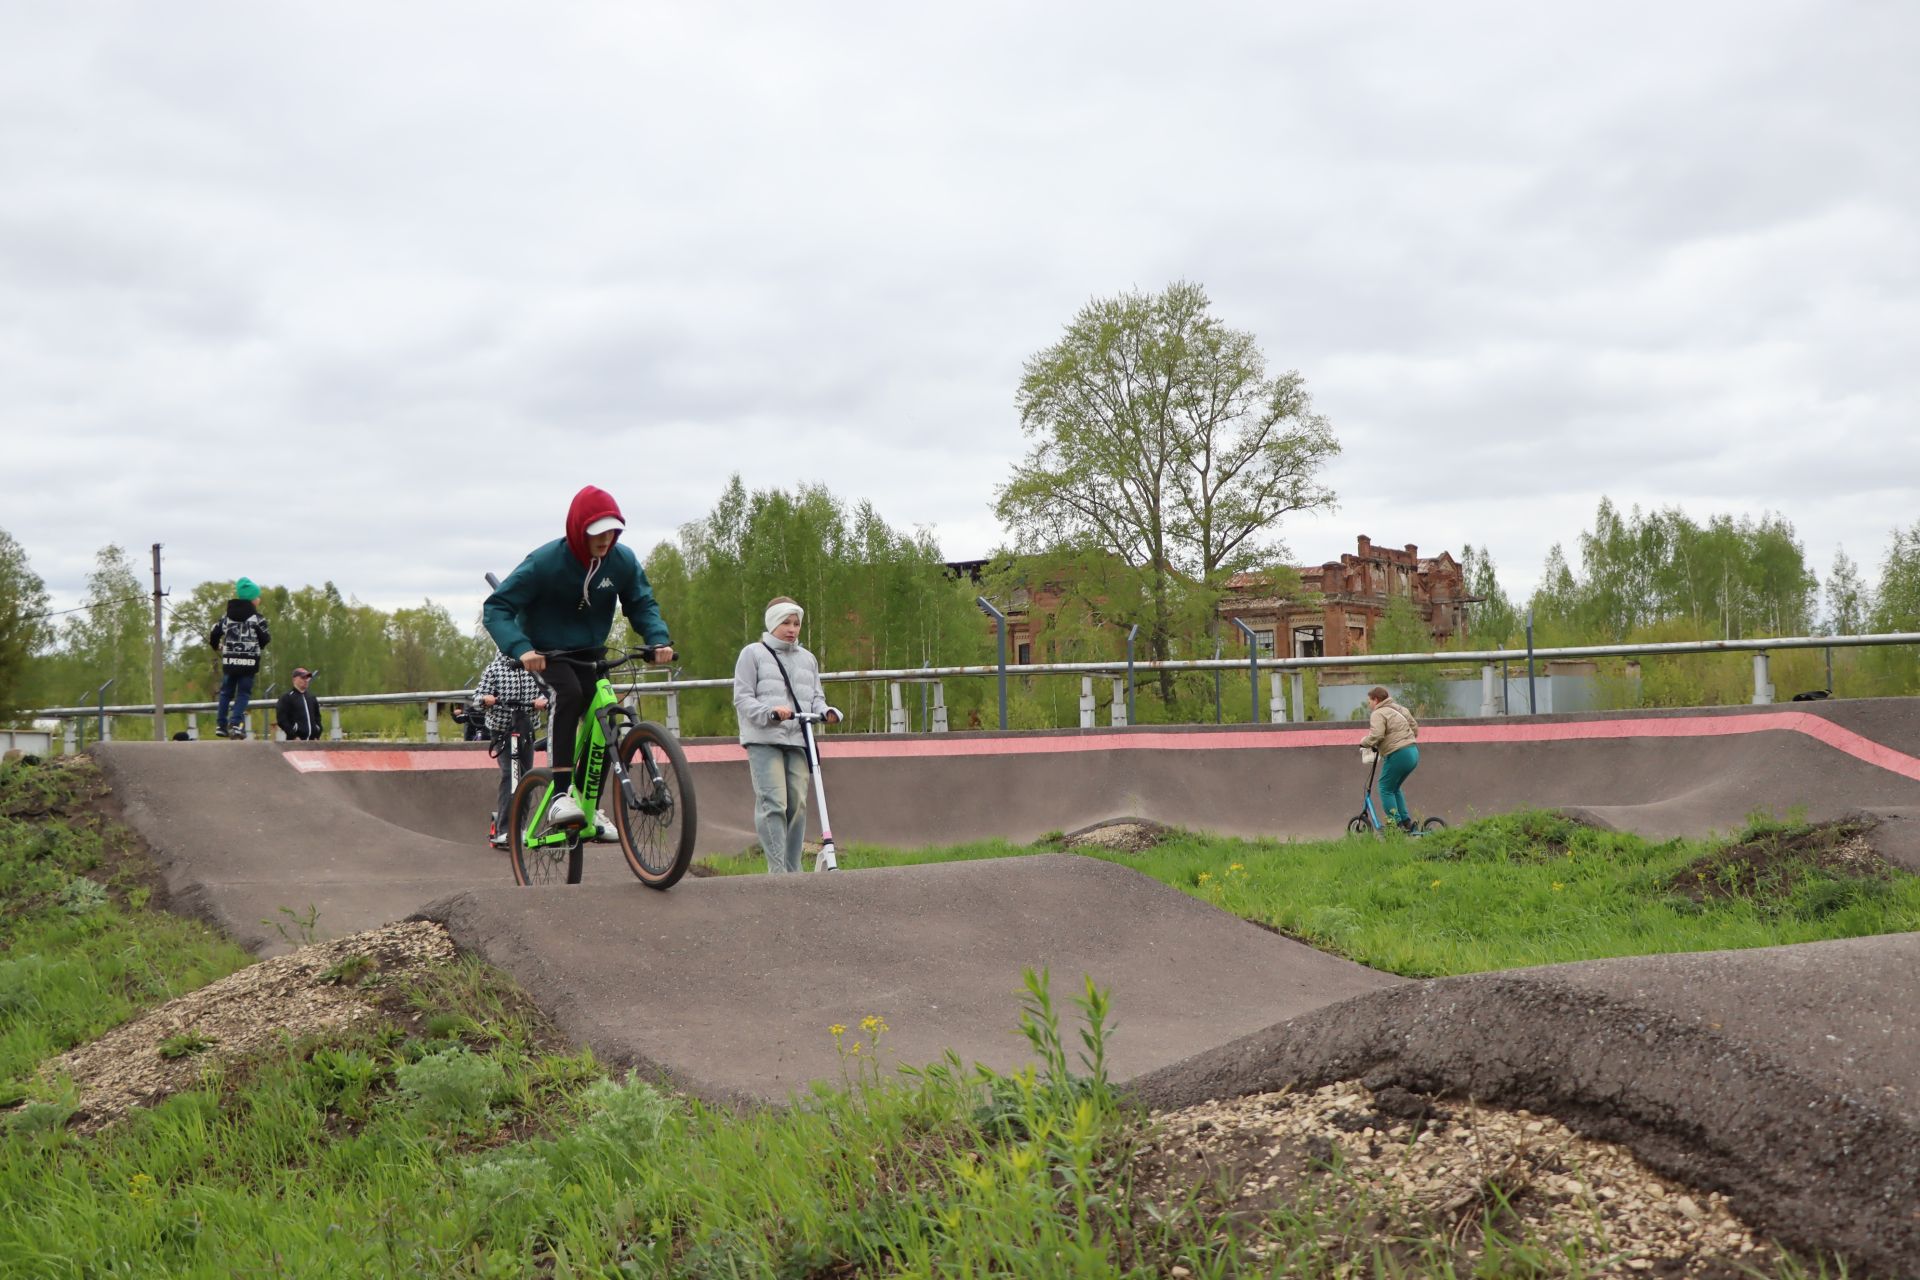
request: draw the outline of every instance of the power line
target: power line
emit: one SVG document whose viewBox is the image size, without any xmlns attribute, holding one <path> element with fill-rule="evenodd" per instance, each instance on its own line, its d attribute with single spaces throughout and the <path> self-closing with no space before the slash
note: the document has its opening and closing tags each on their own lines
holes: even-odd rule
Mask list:
<svg viewBox="0 0 1920 1280">
<path fill-rule="evenodd" d="M 27 616 L 23 621 L 39 620 L 119 604 L 133 602 L 145 603 L 150 597 L 144 595 L 96 602 L 68 609 L 52 611 Z"/>
</svg>

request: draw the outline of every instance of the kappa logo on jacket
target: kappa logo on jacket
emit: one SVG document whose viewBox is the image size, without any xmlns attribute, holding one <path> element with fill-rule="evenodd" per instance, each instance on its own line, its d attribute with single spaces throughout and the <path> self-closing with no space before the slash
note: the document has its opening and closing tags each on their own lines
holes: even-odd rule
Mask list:
<svg viewBox="0 0 1920 1280">
<path fill-rule="evenodd" d="M 596 588 L 610 588 L 614 585 L 609 575 L 604 577 L 596 584 Z"/>
</svg>

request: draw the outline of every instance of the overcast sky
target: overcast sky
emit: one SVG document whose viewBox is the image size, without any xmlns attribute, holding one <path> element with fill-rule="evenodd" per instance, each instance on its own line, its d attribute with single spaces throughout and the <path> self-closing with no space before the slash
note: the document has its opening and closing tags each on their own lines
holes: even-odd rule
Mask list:
<svg viewBox="0 0 1920 1280">
<path fill-rule="evenodd" d="M 1908 3 L 1084 4 L 201 3 L 0 3 L 0 517 L 62 605 L 74 602 L 98 546 L 165 544 L 171 586 L 239 575 L 288 586 L 325 581 L 383 608 L 435 598 L 470 618 L 493 571 L 558 533 L 568 497 L 589 481 L 616 494 L 641 552 L 709 509 L 733 471 L 754 488 L 819 481 L 900 526 L 929 525 L 948 559 L 979 558 L 1002 541 L 992 493 L 1027 447 L 1012 404 L 1021 366 L 1094 297 L 1197 280 L 1225 323 L 1254 333 L 1274 370 L 1298 369 L 1346 450 L 1329 474 L 1341 507 L 1282 530 L 1300 564 L 1335 558 L 1360 535 L 1429 552 L 1485 544 L 1516 593 L 1528 591 L 1552 542 L 1575 543 L 1598 501 L 1788 517 L 1823 577 L 1840 543 L 1873 575 L 1894 525 L 1920 520 L 1920 173 L 1920 9 Z"/>
</svg>

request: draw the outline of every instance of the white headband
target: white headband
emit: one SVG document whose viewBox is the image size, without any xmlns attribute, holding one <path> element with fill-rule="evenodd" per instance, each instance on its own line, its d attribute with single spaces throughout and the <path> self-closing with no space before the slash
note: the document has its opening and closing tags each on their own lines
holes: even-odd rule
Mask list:
<svg viewBox="0 0 1920 1280">
<path fill-rule="evenodd" d="M 804 617 L 804 611 L 799 605 L 791 602 L 783 602 L 769 605 L 764 614 L 765 630 L 770 633 L 784 619 L 789 616 Z"/>
</svg>

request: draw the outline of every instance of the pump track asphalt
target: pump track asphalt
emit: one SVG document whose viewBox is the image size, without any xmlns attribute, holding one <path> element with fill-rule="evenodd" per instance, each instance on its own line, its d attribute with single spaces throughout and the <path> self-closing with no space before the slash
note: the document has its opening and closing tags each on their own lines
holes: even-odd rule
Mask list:
<svg viewBox="0 0 1920 1280">
<path fill-rule="evenodd" d="M 946 1053 L 1006 1070 L 1027 1060 L 1016 1028 L 1023 970 L 1050 969 L 1057 995 L 1089 976 L 1112 993 L 1118 1026 L 1109 1067 L 1141 1099 L 1159 1107 L 1348 1079 L 1531 1109 L 1632 1149 L 1654 1169 L 1727 1196 L 1751 1224 L 1797 1248 L 1839 1251 L 1871 1275 L 1920 1276 L 1920 933 L 1746 951 L 1639 957 L 1413 982 L 1365 968 L 1243 922 L 1120 864 L 1065 854 L 823 874 L 689 878 L 665 894 L 638 885 L 611 846 L 591 847 L 583 885 L 520 890 L 483 836 L 497 774 L 481 745 L 218 742 L 97 744 L 120 811 L 159 856 L 173 909 L 209 920 L 260 954 L 412 917 L 441 921 L 459 945 L 513 976 L 575 1042 L 705 1099 L 736 1104 L 779 1103 L 842 1072 L 827 1026 L 884 1016 L 895 1061 L 924 1064 Z M 1454 821 L 1531 806 L 1658 838 L 1731 831 L 1754 811 L 1871 819 L 1881 854 L 1920 872 L 1920 698 L 1427 723 L 1411 800 Z M 825 738 L 822 763 L 839 838 L 910 847 L 998 836 L 1021 842 L 1122 817 L 1241 836 L 1333 838 L 1360 806 L 1359 727 L 1313 724 Z M 702 853 L 736 853 L 754 842 L 744 752 L 730 741 L 690 740 Z"/>
</svg>

